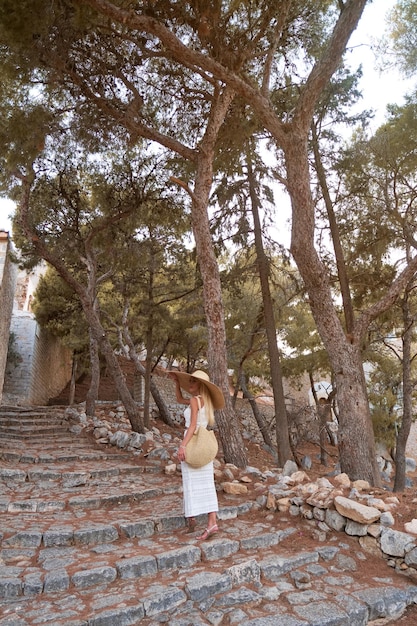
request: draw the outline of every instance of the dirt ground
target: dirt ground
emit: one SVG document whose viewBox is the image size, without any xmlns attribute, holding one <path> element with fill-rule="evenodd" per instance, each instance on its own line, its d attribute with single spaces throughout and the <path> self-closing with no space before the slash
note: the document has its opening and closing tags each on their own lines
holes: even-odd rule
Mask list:
<svg viewBox="0 0 417 626">
<path fill-rule="evenodd" d="M 306 472 L 312 481 L 332 473 L 338 460 L 338 450 L 329 444 L 325 447 L 328 454 L 328 464 L 325 466 L 320 464 L 320 451 L 319 446 L 311 443 L 302 443 L 295 449 L 298 459 L 308 455 L 312 460 L 312 468 Z M 404 524 L 417 517 L 417 495 L 414 488 L 408 488 L 403 492 L 394 494 L 400 502 L 393 513 L 395 521 L 394 530 L 404 531 Z M 288 526 L 294 527 L 297 522 L 300 526 L 299 532 L 286 540 L 286 548 L 299 552 L 301 548 L 307 550 L 316 546 L 317 542 L 308 531 L 308 526 L 301 521 L 284 514 L 280 514 L 279 527 L 284 530 Z M 246 442 L 247 448 L 248 464 L 263 471 L 276 467 L 273 458 L 258 444 Z M 364 585 L 373 578 L 382 576 L 395 575 L 394 571 L 384 563 L 382 565 L 383 575 L 381 571 L 381 559 L 367 554 L 366 566 L 361 573 Z M 402 626 L 417 626 L 417 605 L 408 608 L 403 616 L 394 620 L 379 620 L 372 622 L 373 626 L 382 626 L 388 624 Z M 407 455 L 417 459 L 417 423 L 412 428 L 407 449 Z M 181 436 L 183 429 L 169 427 L 160 420 L 156 420 L 150 425 L 157 427 L 161 433 L 167 432 L 175 436 Z M 383 490 L 373 489 L 372 494 L 376 497 L 385 497 L 393 488 L 393 484 L 388 484 Z M 343 542 L 352 543 L 352 549 L 360 550 L 356 539 L 343 534 Z M 266 510 L 247 514 L 253 517 L 253 521 L 259 521 L 260 516 L 266 516 L 272 514 Z M 80 386 L 79 391 L 80 397 L 76 400 L 81 403 L 85 398 L 85 390 Z M 407 475 L 417 485 L 417 473 Z M 110 400 L 114 399 L 110 395 L 101 399 Z M 66 391 L 61 398 L 67 398 Z M 87 380 L 84 385 L 88 389 Z M 417 585 L 417 578 L 413 582 Z"/>
<path fill-rule="evenodd" d="M 328 460 L 328 466 L 321 465 L 319 459 L 320 451 L 318 446 L 310 443 L 306 443 L 299 446 L 296 451 L 301 457 L 309 455 L 313 462 L 312 468 L 306 472 L 312 480 L 325 476 L 332 472 L 338 460 L 337 449 L 329 445 L 327 449 L 329 453 Z M 417 517 L 417 499 L 414 487 L 403 492 L 393 494 L 399 499 L 399 504 L 393 514 L 395 521 L 394 529 L 405 532 L 404 524 Z M 381 564 L 381 559 L 367 555 L 366 565 L 362 575 L 364 586 L 373 578 L 389 575 L 394 573 L 385 563 Z M 417 605 L 408 607 L 405 614 L 393 620 L 386 619 L 373 621 L 371 626 L 395 626 L 417 626 Z M 261 447 L 251 443 L 248 447 L 248 458 L 249 464 L 260 469 L 266 469 L 271 466 L 272 458 Z M 293 536 L 294 552 L 300 551 L 300 543 L 304 549 L 308 550 L 310 541 L 312 549 L 316 545 L 315 541 L 309 537 L 309 533 L 300 527 L 300 532 Z M 296 521 L 292 518 L 287 519 L 282 515 L 278 526 L 283 529 L 287 526 L 293 526 Z M 386 495 L 388 490 L 392 490 L 393 484 L 390 484 L 386 490 L 373 490 L 373 494 L 377 497 Z M 415 484 L 417 484 L 417 474 L 408 474 Z M 354 538 L 352 543 L 356 543 L 356 549 L 360 549 Z M 413 582 L 417 585 L 417 576 Z M 288 539 L 285 547 L 289 547 Z M 348 542 L 352 541 L 351 537 Z"/>
</svg>

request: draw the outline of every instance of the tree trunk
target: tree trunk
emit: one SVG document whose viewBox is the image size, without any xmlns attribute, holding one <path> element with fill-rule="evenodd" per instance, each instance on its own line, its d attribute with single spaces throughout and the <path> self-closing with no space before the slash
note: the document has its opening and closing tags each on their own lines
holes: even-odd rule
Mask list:
<svg viewBox="0 0 417 626">
<path fill-rule="evenodd" d="M 327 422 L 329 421 L 331 413 L 331 408 L 330 403 L 324 400 L 325 401 L 319 401 L 317 407 L 319 419 L 319 425 L 320 431 L 319 435 L 320 447 L 320 461 L 323 466 L 327 466 L 328 454 L 326 449 L 326 445 L 328 441 Z"/>
<path fill-rule="evenodd" d="M 73 357 L 72 369 L 70 385 L 69 396 L 69 401 L 68 399 L 69 407 L 73 405 L 75 400 L 76 378 L 78 366 L 78 358 L 76 355 L 74 359 Z"/>
<path fill-rule="evenodd" d="M 158 388 L 151 377 L 150 382 L 150 391 L 159 411 L 160 416 L 163 422 L 170 426 L 175 426 L 175 424 L 171 418 L 168 408 Z M 134 363 L 137 372 L 142 379 L 145 377 L 146 371 L 142 364 L 136 351 L 134 345 L 127 328 L 123 327 L 123 334 L 129 349 L 129 356 Z"/>
<path fill-rule="evenodd" d="M 113 377 L 119 395 L 124 405 L 133 431 L 143 433 L 144 429 L 137 405 L 134 401 L 126 384 L 123 373 L 102 325 L 96 308 L 95 301 L 91 296 L 91 289 L 87 289 L 67 268 L 60 257 L 49 249 L 47 245 L 37 234 L 32 231 L 28 217 L 30 204 L 31 185 L 34 178 L 34 173 L 32 170 L 30 175 L 22 179 L 23 188 L 20 206 L 19 219 L 23 231 L 31 242 L 38 255 L 53 266 L 61 277 L 74 291 L 79 297 L 89 328 L 103 355 L 110 373 Z M 94 234 L 90 233 L 90 242 Z"/>
<path fill-rule="evenodd" d="M 278 461 L 278 456 L 269 432 L 268 424 L 259 410 L 258 405 L 255 399 L 248 389 L 246 383 L 246 377 L 242 368 L 239 373 L 239 384 L 243 392 L 243 396 L 248 400 L 253 412 L 256 421 L 263 438 L 264 442 L 273 456 L 275 457 L 276 461 Z"/>
<path fill-rule="evenodd" d="M 139 411 L 139 409 L 132 396 L 129 390 L 123 373 L 117 358 L 100 321 L 98 314 L 88 301 L 83 301 L 83 297 L 79 294 L 86 318 L 94 337 L 97 341 L 101 352 L 105 358 L 108 370 L 113 379 L 120 398 L 124 406 L 133 431 L 135 432 L 144 433 L 144 426 Z"/>
<path fill-rule="evenodd" d="M 327 453 L 326 449 L 327 433 L 326 423 L 330 414 L 331 408 L 329 401 L 325 406 L 317 397 L 316 389 L 315 389 L 313 376 L 311 371 L 309 371 L 310 386 L 314 400 L 319 423 L 319 433 L 320 455 L 320 461 L 322 465 L 327 466 Z"/>
<path fill-rule="evenodd" d="M 145 381 L 144 390 L 144 423 L 146 428 L 149 428 L 150 420 L 150 386 L 152 366 L 152 330 L 149 328 L 146 333 L 146 357 L 145 364 L 144 383 Z"/>
<path fill-rule="evenodd" d="M 144 388 L 144 423 L 146 428 L 149 428 L 150 420 L 150 385 L 152 369 L 153 341 L 153 327 L 154 285 L 155 263 L 155 257 L 153 253 L 152 242 L 149 250 L 148 261 L 149 280 L 148 285 L 148 298 L 147 307 L 148 313 L 147 317 L 146 342 L 146 350 L 145 373 L 144 379 L 145 383 Z"/>
<path fill-rule="evenodd" d="M 223 448 L 225 461 L 240 467 L 246 467 L 247 463 L 245 448 L 239 424 L 232 403 L 229 388 L 223 304 L 219 271 L 213 249 L 207 210 L 208 201 L 204 199 L 208 197 L 211 186 L 211 179 L 205 182 L 207 167 L 201 166 L 200 177 L 197 173 L 195 194 L 198 199 L 193 204 L 192 220 L 199 264 L 203 282 L 204 303 L 208 329 L 208 340 L 209 352 L 208 356 L 210 379 L 222 389 L 225 400 L 225 405 L 224 409 L 216 411 L 216 419 Z"/>
<path fill-rule="evenodd" d="M 269 283 L 269 262 L 263 247 L 261 224 L 259 214 L 259 201 L 256 191 L 255 180 L 249 155 L 247 156 L 248 177 L 254 226 L 255 246 L 262 295 L 264 316 L 270 362 L 271 379 L 274 397 L 276 432 L 279 465 L 283 467 L 286 461 L 293 458 L 292 452 L 290 448 L 288 422 L 283 385 L 281 364 L 277 341 L 277 332 Z"/>
<path fill-rule="evenodd" d="M 213 97 L 213 103 L 205 135 L 201 143 L 198 157 L 194 191 L 192 195 L 192 225 L 196 246 L 198 262 L 202 278 L 204 305 L 208 330 L 208 361 L 211 380 L 222 389 L 225 399 L 225 408 L 215 412 L 226 463 L 232 463 L 238 467 L 245 467 L 247 463 L 246 451 L 237 417 L 232 405 L 229 388 L 227 361 L 226 334 L 224 320 L 224 312 L 219 269 L 214 251 L 208 214 L 208 207 L 213 175 L 213 163 L 216 138 L 233 96 L 232 92 L 226 88 L 223 94 L 216 93 Z"/>
<path fill-rule="evenodd" d="M 413 387 L 411 369 L 411 354 L 412 340 L 415 320 L 411 313 L 408 295 L 412 285 L 409 285 L 402 302 L 403 322 L 404 330 L 402 340 L 402 359 L 403 413 L 400 427 L 397 435 L 395 457 L 396 470 L 394 484 L 394 492 L 401 492 L 405 490 L 406 484 L 406 447 L 412 423 L 412 401 Z"/>
<path fill-rule="evenodd" d="M 291 250 L 306 287 L 313 316 L 327 352 L 334 373 L 339 413 L 339 458 L 342 472 L 346 472 L 352 480 L 365 479 L 375 486 L 381 486 L 381 479 L 376 460 L 374 436 L 366 389 L 359 341 L 353 338 L 349 340 L 343 330 L 334 303 L 327 273 L 314 248 L 314 203 L 311 195 L 307 140 L 304 132 L 297 133 L 295 129 L 285 149 L 288 178 L 288 189 L 291 196 L 293 217 Z"/>
<path fill-rule="evenodd" d="M 91 382 L 86 397 L 86 416 L 95 416 L 95 404 L 98 398 L 98 394 L 100 381 L 100 363 L 98 345 L 96 340 L 93 336 L 91 330 L 89 330 L 90 358 L 90 362 Z"/>
<path fill-rule="evenodd" d="M 135 401 L 139 404 L 143 404 L 144 399 L 143 396 L 143 376 L 135 369 L 134 375 L 134 379 L 133 396 Z"/>
<path fill-rule="evenodd" d="M 329 221 L 330 228 L 334 250 L 343 305 L 346 329 L 347 334 L 352 334 L 354 325 L 354 314 L 345 260 L 336 218 L 331 200 L 326 178 L 326 174 L 322 162 L 319 147 L 317 132 L 314 122 L 312 125 L 312 141 L 315 164 L 318 179 L 323 196 Z"/>
<path fill-rule="evenodd" d="M 150 384 L 150 390 L 153 398 L 158 408 L 160 417 L 164 423 L 172 427 L 173 427 L 177 424 L 173 421 L 171 417 L 167 406 L 162 395 L 161 394 L 158 387 L 151 377 Z"/>
</svg>

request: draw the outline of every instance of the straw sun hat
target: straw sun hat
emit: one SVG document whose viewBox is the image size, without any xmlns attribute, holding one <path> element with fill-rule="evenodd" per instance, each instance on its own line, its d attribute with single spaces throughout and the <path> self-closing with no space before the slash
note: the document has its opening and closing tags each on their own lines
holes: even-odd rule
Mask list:
<svg viewBox="0 0 417 626">
<path fill-rule="evenodd" d="M 190 387 L 191 379 L 196 379 L 203 383 L 209 392 L 212 400 L 214 409 L 220 409 L 225 406 L 225 402 L 223 393 L 220 388 L 210 381 L 208 374 L 201 370 L 196 370 L 191 374 L 184 372 L 174 371 L 170 372 L 176 376 L 182 389 L 190 393 Z"/>
</svg>

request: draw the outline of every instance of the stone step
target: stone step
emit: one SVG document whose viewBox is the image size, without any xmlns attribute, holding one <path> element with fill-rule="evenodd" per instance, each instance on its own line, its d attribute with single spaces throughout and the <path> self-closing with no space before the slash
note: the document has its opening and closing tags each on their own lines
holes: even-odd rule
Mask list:
<svg viewBox="0 0 417 626">
<path fill-rule="evenodd" d="M 15 440 L 19 440 L 27 442 L 33 445 L 40 444 L 44 442 L 50 445 L 54 442 L 63 444 L 69 443 L 76 438 L 70 436 L 68 428 L 56 427 L 48 429 L 46 428 L 36 428 L 36 435 L 33 434 L 33 429 L 29 428 L 17 428 L 12 430 L 11 428 L 5 429 L 0 427 L 0 444 L 4 445 L 5 442 Z"/>
<path fill-rule="evenodd" d="M 23 569 L 25 554 L 19 553 L 19 564 L 6 566 L 0 570 L 0 594 L 3 598 L 1 613 L 24 621 L 8 622 L 21 625 L 42 623 L 90 625 L 146 624 L 166 622 L 170 624 L 203 624 L 238 623 L 248 626 L 312 626 L 364 624 L 379 618 L 392 617 L 416 600 L 417 588 L 404 580 L 393 589 L 388 578 L 373 579 L 365 588 L 361 581 L 356 581 L 352 565 L 351 546 L 341 542 L 331 546 L 319 545 L 302 552 L 294 548 L 285 550 L 285 536 L 275 544 L 262 543 L 264 535 L 255 533 L 250 537 L 244 536 L 244 529 L 240 527 L 237 535 L 200 543 L 171 533 L 162 537 L 157 549 L 151 541 L 142 540 L 138 543 L 125 544 L 123 550 L 112 544 L 103 545 L 101 550 L 86 548 L 74 565 L 74 549 L 50 549 L 41 554 L 38 567 Z"/>
<path fill-rule="evenodd" d="M 26 465 L 30 463 L 35 464 L 48 464 L 48 465 L 61 463 L 62 464 L 73 462 L 83 463 L 93 460 L 107 460 L 113 457 L 121 457 L 117 450 L 110 449 L 91 451 L 91 447 L 79 447 L 71 446 L 71 449 L 66 453 L 56 451 L 56 445 L 54 448 L 55 454 L 44 452 L 37 450 L 28 450 L 26 445 L 19 446 L 21 451 L 6 449 L 0 449 L 0 460 L 13 464 L 22 464 Z M 82 451 L 87 449 L 87 453 Z"/>
<path fill-rule="evenodd" d="M 67 408 L 60 406 L 42 406 L 36 407 L 30 406 L 4 405 L 0 406 L 0 417 L 4 415 L 18 416 L 25 417 L 34 415 L 60 414 L 64 415 Z"/>
<path fill-rule="evenodd" d="M 106 449 L 104 445 L 97 444 L 93 445 L 91 443 L 86 437 L 78 437 L 67 432 L 55 436 L 53 435 L 43 435 L 39 437 L 35 435 L 34 436 L 10 437 L 8 441 L 7 437 L 0 438 L 0 447 L 4 450 L 11 446 L 15 446 L 19 449 L 23 446 L 27 449 L 29 448 L 41 451 L 46 448 L 52 449 L 57 446 L 61 448 L 70 446 L 84 448 L 88 448 L 91 450 L 101 450 Z M 112 449 L 112 447 L 107 447 L 107 449 Z"/>
<path fill-rule="evenodd" d="M 171 626 L 200 626 L 204 624 L 239 624 L 243 626 L 344 626 L 366 624 L 384 616 L 394 616 L 396 607 L 410 603 L 410 593 L 406 590 L 395 590 L 371 585 L 348 596 L 336 588 L 331 602 L 324 602 L 322 593 L 299 592 L 294 588 L 285 588 L 286 582 L 270 585 L 262 585 L 237 583 L 235 571 L 227 572 L 223 575 L 204 575 L 188 576 L 184 574 L 181 579 L 171 583 L 156 580 L 145 588 L 139 587 L 136 580 L 118 580 L 109 587 L 103 586 L 99 594 L 85 590 L 71 592 L 55 592 L 50 600 L 45 600 L 43 595 L 10 602 L 4 611 L 13 611 L 14 617 L 6 617 L 2 624 L 25 626 L 33 624 L 48 623 L 57 626 L 119 626 L 140 624 L 144 626 L 167 623 Z M 250 573 L 250 563 L 245 569 Z"/>
<path fill-rule="evenodd" d="M 171 569 L 179 569 L 192 566 L 203 561 L 212 561 L 211 571 L 222 570 L 227 559 L 233 562 L 236 556 L 240 559 L 239 551 L 260 553 L 277 545 L 296 530 L 282 532 L 268 524 L 256 525 L 240 520 L 227 528 L 220 538 L 205 542 L 198 542 L 196 538 L 179 531 L 184 528 L 184 518 L 179 513 L 177 516 L 143 519 L 135 521 L 119 521 L 118 526 L 91 523 L 74 531 L 69 526 L 47 531 L 43 535 L 41 544 L 41 534 L 35 530 L 25 532 L 3 539 L 1 555 L 7 569 L 2 574 L 15 573 L 23 583 L 27 575 L 37 573 L 39 579 L 46 580 L 49 570 L 64 568 L 71 581 L 86 569 L 86 560 L 91 571 L 102 567 L 115 569 L 119 578 L 141 578 Z M 19 555 L 20 565 L 17 569 L 13 560 Z M 201 531 L 207 523 L 204 518 L 200 524 Z M 317 560 L 316 554 L 312 560 Z"/>
<path fill-rule="evenodd" d="M 68 423 L 68 420 L 64 413 L 54 412 L 28 412 L 24 414 L 20 414 L 12 412 L 5 412 L 0 410 L 0 425 L 7 424 L 23 423 L 27 425 L 34 425 L 48 423 L 52 424 L 55 423 Z"/>
<path fill-rule="evenodd" d="M 65 427 L 69 429 L 71 424 L 67 420 L 60 417 L 49 417 L 44 419 L 37 418 L 32 420 L 12 418 L 0 419 L 0 428 L 4 430 L 21 428 L 32 429 L 35 435 L 38 428 L 44 427 L 46 428 L 61 427 Z"/>
<path fill-rule="evenodd" d="M 92 495 L 83 494 L 74 496 L 68 493 L 66 499 L 64 495 L 58 495 L 55 499 L 52 493 L 49 499 L 44 498 L 28 497 L 24 499 L 12 499 L 7 496 L 0 496 L 0 512 L 14 513 L 16 514 L 41 512 L 40 513 L 59 511 L 72 510 L 90 511 L 99 508 L 107 508 L 125 506 L 153 498 L 158 498 L 167 493 L 181 493 L 181 488 L 177 487 L 164 489 L 150 487 L 150 488 L 132 490 L 124 492 L 116 488 L 105 493 L 99 489 Z M 77 491 L 75 488 L 72 493 Z"/>
<path fill-rule="evenodd" d="M 2 429 L 23 427 L 35 430 L 40 427 L 50 427 L 63 426 L 70 427 L 70 422 L 61 416 L 56 417 L 54 416 L 35 417 L 31 419 L 14 417 L 0 417 L 0 428 Z"/>
<path fill-rule="evenodd" d="M 72 545 L 78 536 L 88 536 L 91 543 L 100 543 L 103 534 L 107 542 L 109 536 L 122 538 L 127 536 L 148 537 L 156 533 L 181 529 L 186 525 L 182 512 L 182 497 L 180 488 L 176 487 L 164 492 L 160 489 L 149 490 L 141 494 L 142 500 L 138 499 L 134 503 L 107 501 L 108 506 L 105 510 L 97 508 L 91 510 L 80 507 L 60 509 L 51 502 L 51 506 L 40 507 L 36 510 L 20 510 L 21 515 L 17 517 L 14 510 L 8 511 L 4 510 L 1 515 L 0 548 L 6 546 L 16 548 L 62 546 Z M 225 505 L 220 508 L 219 519 L 232 520 L 245 515 L 253 509 L 254 503 L 249 501 L 238 505 Z M 200 520 L 200 527 L 204 525 L 205 515 Z M 5 500 L 0 497 L 0 502 Z"/>
<path fill-rule="evenodd" d="M 67 481 L 82 479 L 86 477 L 90 480 L 105 480 L 112 479 L 119 476 L 140 476 L 147 473 L 155 473 L 155 470 L 161 471 L 159 464 L 154 466 L 143 464 L 137 464 L 133 465 L 125 464 L 125 459 L 131 460 L 131 455 L 125 455 L 120 460 L 120 464 L 116 465 L 113 458 L 107 463 L 107 467 L 98 467 L 92 464 L 83 466 L 77 470 L 66 470 L 60 465 L 46 468 L 40 467 L 31 467 L 22 469 L 11 467 L 0 467 L 0 481 L 11 486 L 15 483 L 36 483 L 48 481 L 47 490 L 51 488 L 50 482 Z"/>
<path fill-rule="evenodd" d="M 7 565 L 3 567 L 2 576 L 16 579 L 13 588 L 16 595 L 24 595 L 27 576 L 39 580 L 39 593 L 48 593 L 62 589 L 63 585 L 71 592 L 72 588 L 99 587 L 117 579 L 136 579 L 145 586 L 159 577 L 178 575 L 182 570 L 191 568 L 194 574 L 211 572 L 221 574 L 228 568 L 238 566 L 242 559 L 249 560 L 256 556 L 258 565 L 256 569 L 259 578 L 261 563 L 265 579 L 276 580 L 295 568 L 317 562 L 321 559 L 319 550 L 301 553 L 295 556 L 282 554 L 271 557 L 269 553 L 271 546 L 285 540 L 278 532 L 247 537 L 242 541 L 226 537 L 199 543 L 196 539 L 188 539 L 173 532 L 158 535 L 156 539 L 141 538 L 117 541 L 117 535 L 106 534 L 101 528 L 102 539 L 98 545 L 91 545 L 89 540 L 95 529 L 91 529 L 87 535 L 77 535 L 77 544 L 64 547 L 54 546 L 36 551 L 29 548 L 21 548 L 19 554 L 19 565 Z M 1 556 L 6 562 L 16 556 L 16 550 L 4 548 Z M 7 585 L 3 590 L 3 598 L 7 598 Z"/>
<path fill-rule="evenodd" d="M 380 618 L 393 618 L 417 600 L 417 588 L 380 558 L 361 553 L 357 538 L 335 532 L 320 544 L 316 521 L 271 512 L 266 509 L 261 473 L 254 479 L 247 496 L 226 494 L 218 483 L 220 532 L 207 542 L 198 542 L 195 535 L 186 534 L 182 508 L 182 487 L 180 471 L 164 474 L 166 461 L 146 453 L 138 456 L 131 451 L 101 445 L 82 435 L 50 441 L 47 432 L 34 444 L 34 440 L 43 423 L 41 413 L 57 427 L 65 424 L 64 412 L 31 408 L 24 411 L 7 410 L 9 420 L 23 416 L 26 435 L 33 419 L 33 437 L 27 440 L 3 439 L 0 451 L 0 626 L 34 626 L 42 623 L 54 626 L 121 626 L 130 624 L 182 626 L 239 624 L 245 626 L 362 626 Z M 206 515 L 197 519 L 201 531 L 207 525 Z M 368 563 L 379 576 L 374 578 L 365 571 Z"/>
</svg>

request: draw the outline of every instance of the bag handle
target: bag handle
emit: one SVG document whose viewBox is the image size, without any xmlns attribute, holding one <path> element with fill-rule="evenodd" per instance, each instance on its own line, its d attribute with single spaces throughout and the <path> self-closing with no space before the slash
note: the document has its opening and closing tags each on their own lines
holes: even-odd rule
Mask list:
<svg viewBox="0 0 417 626">
<path fill-rule="evenodd" d="M 201 409 L 201 405 L 200 396 L 197 395 L 196 397 L 198 405 L 198 413 Z M 200 427 L 200 425 L 197 425 L 194 435 L 195 433 L 196 435 Z"/>
</svg>

